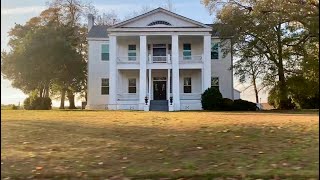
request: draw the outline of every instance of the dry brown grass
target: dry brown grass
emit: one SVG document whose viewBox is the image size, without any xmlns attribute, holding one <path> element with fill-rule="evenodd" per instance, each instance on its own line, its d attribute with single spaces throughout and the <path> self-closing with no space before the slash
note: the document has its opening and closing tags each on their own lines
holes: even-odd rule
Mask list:
<svg viewBox="0 0 320 180">
<path fill-rule="evenodd" d="M 200 179 L 224 177 L 243 178 L 271 178 L 276 177 L 292 179 L 299 179 L 318 178 L 319 156 L 319 129 L 318 112 L 297 114 L 287 113 L 255 113 L 233 112 L 174 112 L 170 113 L 160 112 L 99 111 L 40 111 L 6 110 L 1 113 L 1 178 L 10 177 L 14 179 L 39 178 L 60 179 L 64 178 L 71 179 L 96 179 L 129 177 L 134 178 L 149 178 L 156 179 L 160 177 L 169 178 L 185 177 L 187 179 Z"/>
</svg>

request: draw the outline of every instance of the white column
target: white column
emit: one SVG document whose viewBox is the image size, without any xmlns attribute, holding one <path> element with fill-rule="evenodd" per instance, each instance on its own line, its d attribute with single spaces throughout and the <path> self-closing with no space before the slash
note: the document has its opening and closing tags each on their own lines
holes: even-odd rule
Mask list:
<svg viewBox="0 0 320 180">
<path fill-rule="evenodd" d="M 117 37 L 113 35 L 112 36 L 108 36 L 110 37 L 109 46 L 110 59 L 109 62 L 109 100 L 108 109 L 112 110 L 116 110 L 117 108 L 117 76 L 118 72 L 117 67 L 117 60 L 116 62 L 117 54 Z"/>
<path fill-rule="evenodd" d="M 151 95 L 151 85 L 152 79 L 151 74 L 152 72 L 150 68 L 149 70 L 149 75 L 148 73 L 149 78 L 147 79 L 149 79 L 148 86 L 148 97 L 149 103 L 150 105 Z"/>
<path fill-rule="evenodd" d="M 167 84 L 167 100 L 171 101 L 170 100 L 170 83 L 171 85 L 170 80 L 170 69 L 168 69 L 167 82 L 168 86 Z"/>
<path fill-rule="evenodd" d="M 179 111 L 180 109 L 180 85 L 179 78 L 180 80 L 179 71 L 179 40 L 178 35 L 172 35 L 172 87 L 173 99 L 174 109 L 175 111 Z"/>
<path fill-rule="evenodd" d="M 211 35 L 206 35 L 204 36 L 203 53 L 203 87 L 203 91 L 210 87 L 211 87 Z"/>
<path fill-rule="evenodd" d="M 139 90 L 139 110 L 144 110 L 145 99 L 146 93 L 147 82 L 146 75 L 146 71 L 147 53 L 147 45 L 146 36 L 140 36 L 140 70 L 139 83 L 140 81 Z"/>
</svg>

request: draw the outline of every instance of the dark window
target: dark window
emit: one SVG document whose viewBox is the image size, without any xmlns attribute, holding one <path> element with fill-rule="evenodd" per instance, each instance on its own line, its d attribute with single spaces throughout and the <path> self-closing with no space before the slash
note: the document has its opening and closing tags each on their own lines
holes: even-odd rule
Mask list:
<svg viewBox="0 0 320 180">
<path fill-rule="evenodd" d="M 136 45 L 128 45 L 128 60 L 131 61 L 136 61 Z"/>
<path fill-rule="evenodd" d="M 219 89 L 219 77 L 211 77 L 211 87 L 214 87 Z"/>
<path fill-rule="evenodd" d="M 101 60 L 104 61 L 109 61 L 109 45 L 107 44 L 102 44 L 101 47 Z"/>
<path fill-rule="evenodd" d="M 183 59 L 186 60 L 190 60 L 191 58 L 191 44 L 183 44 Z"/>
<path fill-rule="evenodd" d="M 219 59 L 219 44 L 217 43 L 212 43 L 211 48 L 211 59 Z"/>
<path fill-rule="evenodd" d="M 185 78 L 184 79 L 184 93 L 191 93 L 192 86 L 191 85 L 191 77 L 187 77 Z"/>
<path fill-rule="evenodd" d="M 101 81 L 101 94 L 104 95 L 108 95 L 109 93 L 109 79 L 105 78 L 102 78 Z"/>
<path fill-rule="evenodd" d="M 128 87 L 128 93 L 136 93 L 136 79 L 132 78 L 133 79 L 128 79 L 128 84 L 129 82 Z"/>
<path fill-rule="evenodd" d="M 172 25 L 168 22 L 164 21 L 155 21 L 150 23 L 146 26 L 152 26 L 160 24 L 171 26 Z"/>
</svg>

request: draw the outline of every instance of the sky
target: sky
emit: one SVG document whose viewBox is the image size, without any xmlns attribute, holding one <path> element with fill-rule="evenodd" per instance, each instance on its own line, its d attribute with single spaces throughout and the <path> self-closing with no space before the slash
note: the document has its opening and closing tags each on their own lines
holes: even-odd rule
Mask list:
<svg viewBox="0 0 320 180">
<path fill-rule="evenodd" d="M 48 0 L 1 0 L 1 50 L 9 51 L 10 50 L 7 45 L 9 37 L 8 36 L 8 31 L 13 27 L 15 23 L 20 24 L 24 24 L 31 18 L 40 14 L 42 10 L 46 9 Z M 168 0 L 91 0 L 92 4 L 96 7 L 99 13 L 114 11 L 118 15 L 120 19 L 123 19 L 133 11 L 137 11 L 143 7 L 148 6 L 154 8 L 165 5 Z M 215 18 L 209 12 L 199 0 L 171 0 L 175 12 L 181 15 L 203 23 L 213 23 Z M 1 104 L 14 104 L 23 103 L 23 101 L 27 96 L 18 89 L 13 88 L 10 81 L 6 80 L 1 76 Z M 240 98 L 255 102 L 254 91 L 250 88 L 244 91 L 243 91 L 247 85 L 242 84 L 238 82 L 236 76 L 234 79 L 234 87 L 242 92 Z M 262 102 L 267 102 L 267 95 L 262 92 L 261 97 Z M 53 101 L 53 106 L 59 106 L 59 101 Z M 81 105 L 81 101 L 77 101 L 76 105 Z"/>
</svg>

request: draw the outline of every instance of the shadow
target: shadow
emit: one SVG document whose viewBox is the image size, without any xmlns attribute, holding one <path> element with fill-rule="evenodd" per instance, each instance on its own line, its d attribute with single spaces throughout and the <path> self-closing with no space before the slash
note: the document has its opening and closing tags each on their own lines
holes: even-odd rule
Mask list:
<svg viewBox="0 0 320 180">
<path fill-rule="evenodd" d="M 16 157 L 4 156 L 5 166 L 1 166 L 2 177 L 15 176 L 12 166 L 22 169 L 15 177 L 23 179 L 30 176 L 31 170 L 25 167 L 25 161 L 29 162 L 28 167 L 34 167 L 44 164 L 49 170 L 44 177 L 53 178 L 55 173 L 62 177 L 75 175 L 79 171 L 86 171 L 87 177 L 108 177 L 120 174 L 131 177 L 142 178 L 151 177 L 155 178 L 164 177 L 220 177 L 234 177 L 244 173 L 249 177 L 270 177 L 277 173 L 281 176 L 288 173 L 295 177 L 318 177 L 317 172 L 318 164 L 313 163 L 318 159 L 319 143 L 317 133 L 311 131 L 297 130 L 286 128 L 279 130 L 275 127 L 248 126 L 242 127 L 237 127 L 233 125 L 225 126 L 220 125 L 187 129 L 176 127 L 160 127 L 167 120 L 159 120 L 155 125 L 135 126 L 118 122 L 104 125 L 81 121 L 66 122 L 53 120 L 38 120 L 24 120 L 6 121 L 5 129 L 2 129 L 5 140 L 1 139 L 3 156 L 11 150 L 39 154 L 34 158 L 30 159 L 20 155 Z M 305 174 L 281 165 L 285 162 L 293 166 L 303 167 L 307 173 Z M 71 169 L 62 172 L 55 170 L 55 166 L 72 167 Z M 269 164 L 278 164 L 278 168 L 273 168 Z M 86 167 L 78 167 L 80 162 Z M 27 140 L 28 144 L 22 144 Z M 97 164 L 103 161 L 103 165 Z"/>
</svg>

